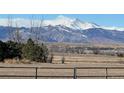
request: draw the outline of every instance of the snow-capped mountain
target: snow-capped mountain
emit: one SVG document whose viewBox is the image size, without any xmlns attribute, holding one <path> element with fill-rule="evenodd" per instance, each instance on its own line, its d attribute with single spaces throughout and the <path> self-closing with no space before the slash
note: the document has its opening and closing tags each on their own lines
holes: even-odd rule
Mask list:
<svg viewBox="0 0 124 93">
<path fill-rule="evenodd" d="M 87 42 L 94 43 L 92 42 L 97 43 L 124 43 L 124 28 L 112 27 L 107 27 L 98 25 L 94 23 L 88 22 L 84 22 L 78 19 L 74 18 L 70 18 L 63 16 L 59 16 L 55 19 L 51 20 L 43 20 L 42 22 L 42 26 L 40 27 L 38 27 L 41 21 L 42 20 L 34 20 L 34 22 L 33 29 L 38 33 L 38 37 L 40 41 L 51 42 L 61 42 L 78 43 L 85 43 Z M 35 33 L 30 31 L 30 25 L 31 21 L 29 19 L 25 19 L 18 18 L 14 19 L 13 18 L 14 23 L 12 28 L 11 28 L 14 33 L 16 29 L 17 28 L 15 23 L 19 24 L 18 25 L 18 28 L 22 37 L 22 39 L 26 40 L 27 39 L 32 36 L 33 37 L 35 37 Z M 9 29 L 7 25 L 7 19 L 0 19 L 0 40 L 8 40 L 9 34 Z"/>
<path fill-rule="evenodd" d="M 99 28 L 99 26 L 93 23 L 85 22 L 82 21 L 78 19 L 74 18 L 70 18 L 60 15 L 62 16 L 58 16 L 56 19 L 52 20 L 46 20 L 42 23 L 45 25 L 50 25 L 54 26 L 59 25 L 63 25 L 73 29 L 77 29 L 75 30 L 79 29 L 77 30 L 83 30 L 91 28 Z"/>
<path fill-rule="evenodd" d="M 54 19 L 47 20 L 47 19 L 42 20 L 42 25 L 45 26 L 51 25 L 52 26 L 60 25 L 64 26 L 77 30 L 84 30 L 94 28 L 100 28 L 108 30 L 111 30 L 124 31 L 124 28 L 122 27 L 116 27 L 112 26 L 112 27 L 105 26 L 101 26 L 91 22 L 87 22 L 81 21 L 84 19 L 80 20 L 76 18 L 72 18 L 66 17 L 62 15 L 60 15 Z M 18 18 L 13 18 L 13 27 L 16 27 L 16 24 L 18 24 L 18 27 L 28 27 L 28 29 L 31 25 L 31 21 L 30 19 Z M 0 19 L 0 26 L 7 26 L 8 19 L 7 19 L 3 18 L 5 19 Z M 41 22 L 41 20 L 35 19 L 34 20 L 34 25 L 32 26 L 37 27 Z"/>
</svg>

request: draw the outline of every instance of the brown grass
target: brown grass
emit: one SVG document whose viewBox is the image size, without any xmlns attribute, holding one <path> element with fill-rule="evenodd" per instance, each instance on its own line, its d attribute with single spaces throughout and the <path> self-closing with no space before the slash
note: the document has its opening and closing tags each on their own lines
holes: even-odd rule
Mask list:
<svg viewBox="0 0 124 93">
<path fill-rule="evenodd" d="M 5 59 L 4 62 L 6 64 L 31 64 L 31 61 L 29 60 L 24 59 L 20 60 L 12 59 Z"/>
<path fill-rule="evenodd" d="M 111 63 L 115 62 L 119 62 L 124 63 L 124 57 L 111 56 L 107 55 L 101 55 L 87 54 L 77 55 L 79 54 L 67 54 L 69 55 L 65 54 L 64 56 L 65 60 L 65 63 L 80 63 L 89 62 L 93 63 L 91 62 L 95 63 L 94 62 L 100 63 L 105 62 L 111 62 Z M 53 64 L 54 63 L 61 63 L 61 62 L 63 55 L 59 54 L 54 54 Z"/>
</svg>

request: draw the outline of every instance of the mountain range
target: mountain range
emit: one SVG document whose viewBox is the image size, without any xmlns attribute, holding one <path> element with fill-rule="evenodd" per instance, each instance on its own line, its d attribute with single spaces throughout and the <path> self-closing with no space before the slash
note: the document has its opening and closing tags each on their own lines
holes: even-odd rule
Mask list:
<svg viewBox="0 0 124 93">
<path fill-rule="evenodd" d="M 77 43 L 124 43 L 124 28 L 114 27 L 109 27 L 101 26 L 97 24 L 90 22 L 84 22 L 76 18 L 71 18 L 63 16 L 58 16 L 57 18 L 50 20 L 43 20 L 42 22 L 42 26 L 40 27 L 39 28 L 37 24 L 41 22 L 41 20 L 34 20 L 34 21 L 33 29 L 35 32 L 31 32 L 30 23 L 29 19 L 22 19 L 20 18 L 12 19 L 16 22 L 18 22 L 18 26 L 19 32 L 22 37 L 22 39 L 27 40 L 30 36 L 35 37 L 35 34 L 37 33 L 39 41 L 50 42 L 60 42 Z M 6 25 L 7 19 L 0 19 L 0 39 L 5 41 L 8 40 L 9 34 L 9 30 L 10 28 Z M 17 25 L 13 25 L 13 27 L 11 27 L 11 31 L 15 32 L 17 27 L 15 26 Z"/>
</svg>

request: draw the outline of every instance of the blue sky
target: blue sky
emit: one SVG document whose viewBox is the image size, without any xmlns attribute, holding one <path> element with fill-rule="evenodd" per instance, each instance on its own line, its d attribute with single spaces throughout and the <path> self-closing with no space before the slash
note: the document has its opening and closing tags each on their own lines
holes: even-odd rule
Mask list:
<svg viewBox="0 0 124 93">
<path fill-rule="evenodd" d="M 45 19 L 53 19 L 60 15 L 61 15 L 72 18 L 77 18 L 83 21 L 96 23 L 96 24 L 104 26 L 111 26 L 124 27 L 124 14 L 42 14 L 44 15 L 40 14 L 34 14 L 36 15 L 33 15 L 37 17 L 35 18 L 42 17 Z M 31 18 L 32 16 L 32 14 L 11 14 L 13 15 L 5 14 L 0 14 L 0 18 L 8 18 L 6 17 L 11 16 L 15 18 Z"/>
</svg>

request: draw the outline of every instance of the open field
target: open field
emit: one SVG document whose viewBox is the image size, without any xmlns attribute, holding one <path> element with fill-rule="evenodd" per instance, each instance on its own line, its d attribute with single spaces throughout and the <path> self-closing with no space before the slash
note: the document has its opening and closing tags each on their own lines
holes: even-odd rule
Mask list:
<svg viewBox="0 0 124 93">
<path fill-rule="evenodd" d="M 69 64 L 76 63 L 119 63 L 123 64 L 124 62 L 124 57 L 111 56 L 107 55 L 102 55 L 88 54 L 65 54 L 55 53 L 53 59 L 53 63 L 61 63 L 63 56 L 65 60 L 64 59 L 65 63 L 71 63 Z"/>
<path fill-rule="evenodd" d="M 65 59 L 65 63 L 63 64 L 61 64 L 61 60 L 63 56 L 63 54 L 54 54 L 54 56 L 53 63 L 46 63 L 28 64 L 6 64 L 0 63 L 0 78 L 18 79 L 35 79 L 36 74 L 37 72 L 37 78 L 41 79 L 42 78 L 53 78 L 51 79 L 55 78 L 59 79 L 66 78 L 73 78 L 74 76 L 74 68 L 76 67 L 80 69 L 76 69 L 76 74 L 77 78 L 88 78 L 95 79 L 116 78 L 124 78 L 124 59 L 123 57 L 119 57 L 103 55 L 95 55 L 91 54 L 86 55 L 68 54 L 64 54 Z M 38 68 L 37 70 L 36 72 L 36 68 Z M 10 76 L 12 77 L 7 77 Z M 107 78 L 106 76 L 107 74 Z M 8 68 L 5 68 L 6 67 Z"/>
</svg>

